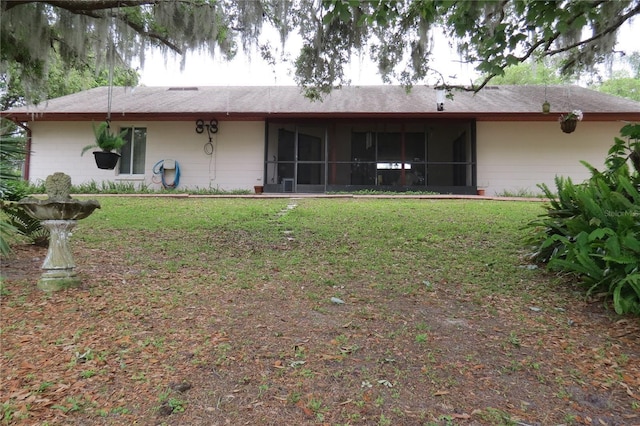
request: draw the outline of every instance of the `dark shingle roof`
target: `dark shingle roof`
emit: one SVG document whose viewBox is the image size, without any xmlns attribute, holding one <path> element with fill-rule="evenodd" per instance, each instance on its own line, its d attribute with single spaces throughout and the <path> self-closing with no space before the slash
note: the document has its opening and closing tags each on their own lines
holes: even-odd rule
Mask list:
<svg viewBox="0 0 640 426">
<path fill-rule="evenodd" d="M 144 117 L 149 119 L 191 118 L 202 114 L 241 119 L 272 117 L 374 116 L 459 117 L 486 119 L 515 119 L 542 120 L 541 107 L 545 99 L 550 102 L 553 115 L 575 109 L 583 110 L 586 120 L 590 118 L 640 120 L 640 103 L 576 86 L 524 86 L 487 86 L 478 93 L 455 91 L 453 100 L 446 99 L 444 112 L 436 112 L 436 90 L 427 86 L 415 86 L 408 92 L 400 86 L 350 86 L 334 90 L 321 102 L 313 102 L 302 96 L 300 88 L 293 86 L 229 86 L 185 87 L 159 87 L 113 88 L 112 113 L 113 119 L 124 120 Z M 108 87 L 102 87 L 50 100 L 39 105 L 12 109 L 2 115 L 11 115 L 23 121 L 88 119 L 94 117 L 104 118 L 107 110 Z"/>
</svg>

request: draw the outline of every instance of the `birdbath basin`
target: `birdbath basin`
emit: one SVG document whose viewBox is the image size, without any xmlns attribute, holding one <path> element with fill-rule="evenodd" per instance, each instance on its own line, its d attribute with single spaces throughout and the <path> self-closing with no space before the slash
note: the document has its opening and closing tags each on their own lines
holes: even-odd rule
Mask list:
<svg viewBox="0 0 640 426">
<path fill-rule="evenodd" d="M 71 220 L 76 221 L 88 217 L 96 208 L 100 208 L 98 201 L 94 200 L 83 201 L 70 199 L 66 200 L 36 199 L 38 198 L 27 197 L 22 199 L 18 203 L 30 216 L 40 221 L 51 220 Z"/>
<path fill-rule="evenodd" d="M 95 209 L 100 208 L 99 202 L 95 200 L 80 201 L 72 199 L 69 194 L 71 186 L 71 178 L 63 173 L 55 173 L 46 178 L 45 185 L 48 199 L 40 199 L 29 197 L 21 199 L 17 204 L 32 217 L 40 221 L 43 227 L 49 230 L 50 235 L 48 251 L 42 266 L 43 272 L 38 282 L 38 288 L 45 291 L 56 291 L 71 287 L 78 287 L 81 282 L 74 270 L 75 265 L 69 243 L 71 231 L 76 225 L 78 220 L 88 217 Z"/>
</svg>

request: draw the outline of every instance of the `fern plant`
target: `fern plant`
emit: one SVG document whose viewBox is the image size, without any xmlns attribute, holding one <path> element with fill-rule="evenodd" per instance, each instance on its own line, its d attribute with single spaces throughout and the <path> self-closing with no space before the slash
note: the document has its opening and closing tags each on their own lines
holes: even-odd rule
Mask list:
<svg viewBox="0 0 640 426">
<path fill-rule="evenodd" d="M 0 200 L 0 209 L 4 214 L 3 224 L 12 230 L 12 233 L 24 236 L 34 244 L 42 246 L 47 246 L 49 241 L 49 231 L 41 225 L 40 221 L 35 219 L 30 216 L 21 208 L 15 202 L 25 197 L 30 193 L 31 188 L 28 182 L 20 179 L 16 179 L 11 181 L 6 182 L 3 194 Z"/>
<path fill-rule="evenodd" d="M 95 143 L 84 147 L 81 153 L 83 155 L 87 151 L 91 149 L 98 148 L 104 152 L 109 152 L 120 149 L 126 142 L 125 137 L 127 133 L 127 130 L 123 130 L 120 134 L 115 134 L 111 132 L 109 122 L 101 122 L 97 127 L 94 123 L 93 127 L 95 138 Z"/>
<path fill-rule="evenodd" d="M 14 228 L 15 232 L 27 238 L 32 243 L 39 246 L 47 247 L 49 242 L 49 231 L 41 225 L 40 221 L 31 217 L 26 211 L 13 202 L 0 201 L 0 210 L 3 211 L 7 218 L 6 223 Z"/>
</svg>

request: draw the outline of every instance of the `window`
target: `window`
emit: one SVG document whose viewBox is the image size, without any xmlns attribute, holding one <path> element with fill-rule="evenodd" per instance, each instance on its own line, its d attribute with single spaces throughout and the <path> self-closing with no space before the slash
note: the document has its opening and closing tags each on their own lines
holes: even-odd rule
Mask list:
<svg viewBox="0 0 640 426">
<path fill-rule="evenodd" d="M 125 139 L 127 142 L 121 149 L 120 168 L 119 170 L 120 174 L 144 174 L 145 172 L 146 135 L 146 128 L 140 128 L 132 127 L 121 129 L 126 131 Z"/>
</svg>

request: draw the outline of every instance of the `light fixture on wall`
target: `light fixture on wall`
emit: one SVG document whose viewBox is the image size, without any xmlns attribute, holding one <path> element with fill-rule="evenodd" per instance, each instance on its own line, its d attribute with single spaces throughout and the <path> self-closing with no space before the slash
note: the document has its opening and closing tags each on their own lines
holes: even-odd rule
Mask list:
<svg viewBox="0 0 640 426">
<path fill-rule="evenodd" d="M 445 91 L 443 88 L 440 88 L 436 87 L 436 107 L 437 111 L 444 111 Z"/>
</svg>

